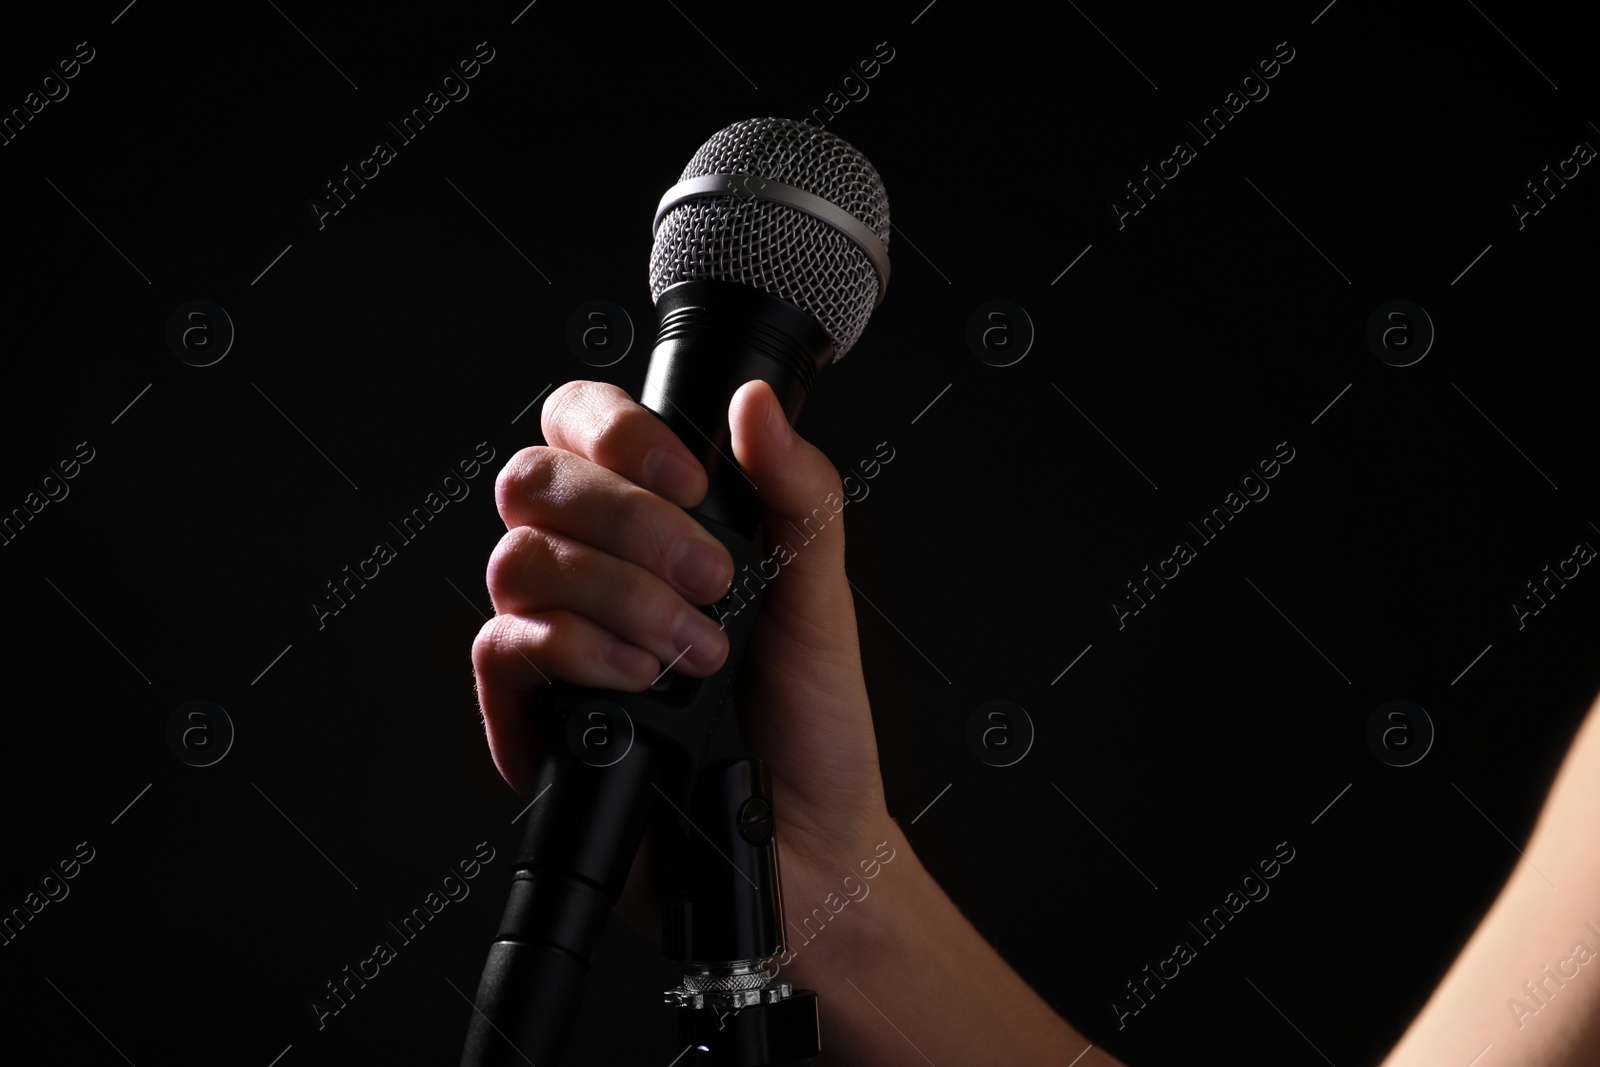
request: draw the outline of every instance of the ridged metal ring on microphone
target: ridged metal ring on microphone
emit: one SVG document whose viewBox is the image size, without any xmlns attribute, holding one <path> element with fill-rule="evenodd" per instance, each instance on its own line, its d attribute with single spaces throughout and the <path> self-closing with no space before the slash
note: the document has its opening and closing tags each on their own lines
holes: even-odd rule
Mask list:
<svg viewBox="0 0 1600 1067">
<path fill-rule="evenodd" d="M 684 988 L 697 992 L 759 990 L 765 986 L 766 978 L 763 972 L 728 975 L 685 975 L 684 980 Z"/>
</svg>

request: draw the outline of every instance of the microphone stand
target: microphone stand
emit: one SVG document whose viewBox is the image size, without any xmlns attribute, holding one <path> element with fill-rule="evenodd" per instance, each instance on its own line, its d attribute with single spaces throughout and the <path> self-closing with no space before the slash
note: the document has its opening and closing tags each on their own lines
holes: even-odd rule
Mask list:
<svg viewBox="0 0 1600 1067">
<path fill-rule="evenodd" d="M 537 692 L 530 719 L 541 744 L 535 794 L 502 922 L 481 977 L 461 1067 L 551 1066 L 557 1063 L 577 1013 L 595 948 L 652 819 L 667 845 L 663 900 L 662 954 L 683 965 L 683 981 L 664 996 L 677 1010 L 687 1067 L 762 1067 L 802 1060 L 820 1051 L 817 995 L 767 980 L 769 963 L 783 951 L 784 918 L 770 783 L 763 763 L 745 752 L 731 694 L 755 625 L 763 582 L 758 577 L 759 510 L 747 478 L 734 464 L 726 413 L 732 393 L 757 376 L 771 384 L 792 425 L 818 370 L 833 359 L 833 343 L 810 317 L 784 301 L 741 285 L 694 280 L 668 288 L 657 301 L 662 325 L 640 401 L 674 430 L 706 468 L 710 483 L 706 500 L 690 513 L 733 555 L 735 584 L 707 614 L 724 625 L 730 648 L 723 668 L 708 678 L 691 678 L 668 670 L 640 693 L 603 691 L 556 681 Z"/>
</svg>

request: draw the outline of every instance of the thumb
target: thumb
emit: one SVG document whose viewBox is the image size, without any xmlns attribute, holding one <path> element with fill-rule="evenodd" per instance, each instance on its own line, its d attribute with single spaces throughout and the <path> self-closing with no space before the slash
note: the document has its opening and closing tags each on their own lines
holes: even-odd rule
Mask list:
<svg viewBox="0 0 1600 1067">
<path fill-rule="evenodd" d="M 728 414 L 735 459 L 753 485 L 762 511 L 765 542 L 760 578 L 768 582 L 762 616 L 774 618 L 786 632 L 818 652 L 836 651 L 848 658 L 857 657 L 854 626 L 840 627 L 840 621 L 854 622 L 854 605 L 844 567 L 843 490 L 840 476 L 825 454 L 795 433 L 768 383 L 755 379 L 742 385 L 732 397 Z"/>
<path fill-rule="evenodd" d="M 752 483 L 762 512 L 763 546 L 757 581 L 765 581 L 760 619 L 753 633 L 747 657 L 759 670 L 741 672 L 740 713 L 751 753 L 768 759 L 774 782 L 774 801 L 785 814 L 787 856 L 801 855 L 799 870 L 825 861 L 830 869 L 837 842 L 863 840 L 880 814 L 886 820 L 874 731 L 861 661 L 853 592 L 845 573 L 842 479 L 824 453 L 794 432 L 770 387 L 760 380 L 744 383 L 730 401 L 729 422 L 735 459 Z M 742 567 L 735 582 L 748 580 Z"/>
</svg>

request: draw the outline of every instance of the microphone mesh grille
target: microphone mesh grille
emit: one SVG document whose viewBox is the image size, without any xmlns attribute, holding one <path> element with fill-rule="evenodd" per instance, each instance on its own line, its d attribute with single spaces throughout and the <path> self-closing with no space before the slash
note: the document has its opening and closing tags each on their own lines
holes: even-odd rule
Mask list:
<svg viewBox="0 0 1600 1067">
<path fill-rule="evenodd" d="M 784 300 L 812 316 L 834 340 L 837 361 L 856 343 L 876 303 L 879 279 L 870 259 L 844 234 L 811 215 L 782 204 L 736 195 L 726 195 L 688 200 L 669 211 L 657 229 L 650 259 L 650 281 L 653 301 L 669 286 L 688 280 L 711 279 L 744 284 Z M 875 232 L 887 250 L 890 235 L 889 206 L 881 178 L 861 153 L 837 135 L 795 120 L 765 117 L 736 123 L 716 133 L 699 149 L 680 175 L 679 182 L 711 174 L 745 173 L 802 189 L 837 205 Z"/>
</svg>

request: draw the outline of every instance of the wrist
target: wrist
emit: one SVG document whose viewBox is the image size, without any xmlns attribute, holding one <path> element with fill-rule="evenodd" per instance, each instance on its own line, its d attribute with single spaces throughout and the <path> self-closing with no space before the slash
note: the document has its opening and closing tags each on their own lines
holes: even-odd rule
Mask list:
<svg viewBox="0 0 1600 1067">
<path fill-rule="evenodd" d="M 792 865 L 781 855 L 785 918 L 785 951 L 772 963 L 778 972 L 775 980 L 789 982 L 793 987 L 821 990 L 845 986 L 844 975 L 854 974 L 896 940 L 894 923 L 903 916 L 913 883 L 927 876 L 897 824 L 886 815 L 857 836 L 849 848 L 836 850 L 833 859 L 822 864 L 807 859 Z"/>
</svg>

